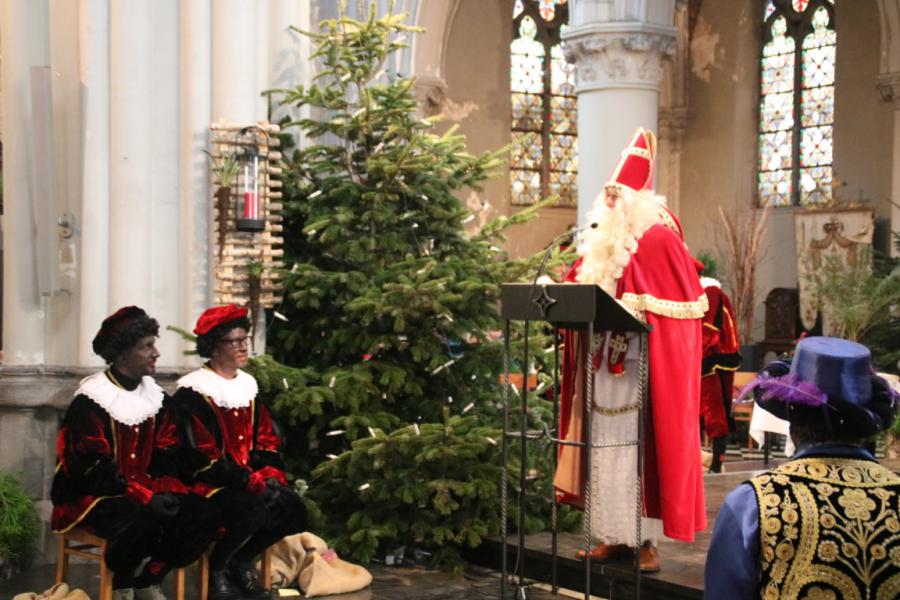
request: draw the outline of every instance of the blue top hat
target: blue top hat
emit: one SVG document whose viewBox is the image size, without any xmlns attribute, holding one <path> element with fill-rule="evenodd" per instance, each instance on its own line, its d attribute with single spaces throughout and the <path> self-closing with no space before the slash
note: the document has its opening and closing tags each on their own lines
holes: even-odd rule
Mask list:
<svg viewBox="0 0 900 600">
<path fill-rule="evenodd" d="M 872 395 L 872 377 L 871 354 L 866 347 L 858 343 L 834 337 L 808 337 L 798 343 L 789 372 L 801 380 L 813 384 L 828 396 L 842 399 L 858 406 L 868 403 Z"/>
</svg>

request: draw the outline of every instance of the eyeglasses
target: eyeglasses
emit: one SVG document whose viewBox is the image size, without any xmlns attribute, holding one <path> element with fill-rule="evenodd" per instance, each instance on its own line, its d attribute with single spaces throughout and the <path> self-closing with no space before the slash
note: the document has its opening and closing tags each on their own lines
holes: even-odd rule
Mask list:
<svg viewBox="0 0 900 600">
<path fill-rule="evenodd" d="M 228 347 L 232 348 L 236 348 L 249 345 L 249 336 L 238 338 L 224 338 L 221 340 L 221 344 Z"/>
</svg>

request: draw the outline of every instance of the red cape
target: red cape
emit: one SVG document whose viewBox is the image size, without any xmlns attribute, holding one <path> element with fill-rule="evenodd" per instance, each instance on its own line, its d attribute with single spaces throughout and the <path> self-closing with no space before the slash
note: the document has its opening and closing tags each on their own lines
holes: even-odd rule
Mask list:
<svg viewBox="0 0 900 600">
<path fill-rule="evenodd" d="M 653 225 L 639 240 L 638 249 L 633 255 L 617 285 L 616 297 L 653 327 L 649 337 L 649 407 L 645 436 L 644 499 L 646 517 L 662 518 L 665 536 L 692 542 L 696 533 L 707 526 L 700 458 L 699 414 L 702 341 L 700 320 L 706 309 L 706 299 L 697 274 L 696 263 L 678 235 L 664 225 Z M 582 440 L 578 387 L 583 383 L 584 346 L 579 335 L 569 333 L 566 337 L 562 382 L 560 435 L 564 440 Z M 557 476 L 581 472 L 580 459 L 569 447 L 561 447 Z M 581 506 L 580 485 L 576 494 L 564 488 L 560 489 L 561 500 Z M 564 453 L 569 460 L 564 464 Z"/>
</svg>

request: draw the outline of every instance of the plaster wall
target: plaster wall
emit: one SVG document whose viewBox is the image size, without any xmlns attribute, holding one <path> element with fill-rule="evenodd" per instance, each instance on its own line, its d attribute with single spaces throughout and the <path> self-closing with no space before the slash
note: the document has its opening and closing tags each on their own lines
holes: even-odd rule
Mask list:
<svg viewBox="0 0 900 600">
<path fill-rule="evenodd" d="M 467 137 L 469 152 L 476 153 L 500 149 L 510 143 L 511 108 L 509 99 L 510 71 L 509 45 L 512 39 L 512 0 L 485 2 L 481 0 L 460 0 L 449 32 L 444 60 L 446 96 L 440 110 L 447 118 L 441 129 L 458 123 L 460 133 Z M 540 250 L 554 237 L 577 220 L 576 208 L 548 208 L 541 211 L 539 218 L 508 230 L 507 251 L 514 257 L 529 255 Z M 510 204 L 508 165 L 504 165 L 493 179 L 486 183 L 484 191 L 473 195 L 466 191 L 460 199 L 476 212 L 476 224 L 495 216 L 513 214 L 522 208 Z M 483 201 L 487 203 L 485 210 L 481 210 Z"/>
<path fill-rule="evenodd" d="M 716 232 L 720 230 L 717 211 L 720 204 L 726 211 L 745 212 L 754 205 L 756 194 L 759 58 L 762 3 L 751 0 L 703 1 L 691 42 L 687 97 L 688 113 L 681 167 L 680 215 L 691 251 L 708 250 L 717 252 Z M 892 168 L 892 106 L 881 101 L 875 87 L 879 64 L 879 24 L 875 0 L 862 0 L 851 3 L 837 3 L 837 51 L 834 165 L 838 179 L 848 184 L 837 192 L 840 198 L 869 200 L 877 216 L 888 217 Z M 765 296 L 775 287 L 797 287 L 792 207 L 772 210 L 757 277 L 754 337 L 762 338 Z"/>
<path fill-rule="evenodd" d="M 97 366 L 101 361 L 90 352 L 90 340 L 103 318 L 120 306 L 137 303 L 162 323 L 188 327 L 212 298 L 207 243 L 210 210 L 207 161 L 203 155 L 210 121 L 253 122 L 267 117 L 267 102 L 259 92 L 275 86 L 296 85 L 307 73 L 308 47 L 286 29 L 291 24 L 308 27 L 309 3 L 247 3 L 225 0 L 181 6 L 176 0 L 161 0 L 148 12 L 147 6 L 100 1 L 0 0 L 0 28 L 3 60 L 4 166 L 4 366 Z M 161 366 L 186 367 L 185 344 L 176 334 L 161 330 Z M 71 236 L 63 236 L 62 222 L 69 224 Z M 36 81 L 35 67 L 47 77 Z"/>
</svg>

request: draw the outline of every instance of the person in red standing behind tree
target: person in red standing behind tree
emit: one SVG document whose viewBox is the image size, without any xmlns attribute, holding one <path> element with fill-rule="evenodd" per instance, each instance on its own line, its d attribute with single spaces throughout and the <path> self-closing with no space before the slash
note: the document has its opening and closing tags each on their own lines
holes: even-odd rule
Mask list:
<svg viewBox="0 0 900 600">
<path fill-rule="evenodd" d="M 731 404 L 734 372 L 740 367 L 739 338 L 730 299 L 722 289 L 719 281 L 710 277 L 702 277 L 701 282 L 708 299 L 709 307 L 703 318 L 703 355 L 701 385 L 701 416 L 706 433 L 712 444 L 712 460 L 709 471 L 713 473 L 721 472 L 726 451 L 729 434 L 734 430 L 734 424 L 731 414 Z"/>
<path fill-rule="evenodd" d="M 642 543 L 639 562 L 643 571 L 660 570 L 657 542 L 660 533 L 677 540 L 693 541 L 695 533 L 707 526 L 699 448 L 699 396 L 702 343 L 700 321 L 708 305 L 697 274 L 697 264 L 688 251 L 679 221 L 651 190 L 656 144 L 654 134 L 639 128 L 587 218 L 598 226 L 586 230 L 579 245 L 579 258 L 567 279 L 584 284 L 596 284 L 653 328 L 648 340 L 649 376 L 649 411 L 645 422 L 644 445 Z M 582 441 L 583 389 L 588 351 L 594 367 L 593 444 L 627 442 L 637 439 L 638 341 L 632 334 L 613 332 L 599 336 L 595 348 L 585 348 L 586 335 L 573 334 L 566 337 L 562 380 L 560 437 L 567 441 Z M 635 541 L 637 450 L 633 447 L 592 449 L 592 525 L 598 544 L 591 552 L 591 558 L 600 562 L 631 555 Z M 563 445 L 554 481 L 560 500 L 582 507 L 584 487 L 580 448 Z"/>
<path fill-rule="evenodd" d="M 249 330 L 248 309 L 233 305 L 209 308 L 200 315 L 195 328 L 198 355 L 210 359 L 204 366 L 180 378 L 173 402 L 181 416 L 186 461 L 193 466 L 193 490 L 208 496 L 223 516 L 221 526 L 228 532 L 217 543 L 210 556 L 210 600 L 240 600 L 254 598 L 269 598 L 270 594 L 257 584 L 252 566 L 258 554 L 287 535 L 305 531 L 307 524 L 306 509 L 301 498 L 287 483 L 282 452 L 283 441 L 265 405 L 257 399 L 257 383 L 253 376 L 241 369 L 248 364 Z"/>
</svg>

